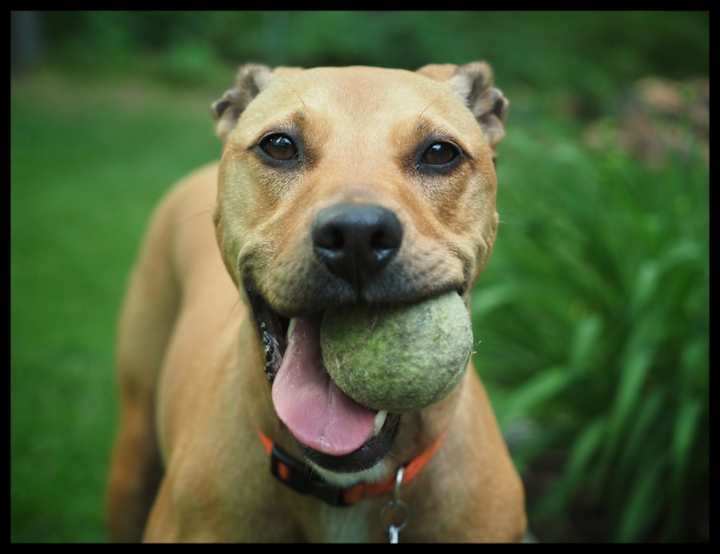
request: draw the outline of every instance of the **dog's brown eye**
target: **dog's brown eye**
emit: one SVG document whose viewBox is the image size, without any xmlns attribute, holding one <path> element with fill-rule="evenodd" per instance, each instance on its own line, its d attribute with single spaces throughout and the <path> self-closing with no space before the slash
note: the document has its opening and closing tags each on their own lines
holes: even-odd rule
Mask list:
<svg viewBox="0 0 720 554">
<path fill-rule="evenodd" d="M 450 143 L 446 142 L 437 142 L 432 144 L 426 149 L 421 158 L 421 163 L 429 165 L 445 165 L 453 161 L 460 153 L 457 147 Z"/>
<path fill-rule="evenodd" d="M 271 134 L 263 139 L 259 145 L 260 147 L 267 155 L 276 160 L 283 161 L 288 161 L 297 157 L 297 148 L 293 140 L 288 136 L 284 134 Z"/>
</svg>

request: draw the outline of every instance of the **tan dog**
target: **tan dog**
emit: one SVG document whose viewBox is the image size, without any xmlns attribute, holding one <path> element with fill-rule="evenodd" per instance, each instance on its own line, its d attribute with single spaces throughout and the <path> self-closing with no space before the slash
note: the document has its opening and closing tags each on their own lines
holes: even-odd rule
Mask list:
<svg viewBox="0 0 720 554">
<path fill-rule="evenodd" d="M 481 62 L 461 66 L 429 65 L 415 72 L 365 67 L 299 69 L 241 66 L 235 86 L 212 106 L 224 145 L 221 162 L 200 169 L 174 188 L 156 210 L 133 274 L 119 325 L 118 358 L 122 423 L 113 454 L 108 496 L 109 526 L 114 540 L 186 541 L 386 541 L 391 526 L 400 527 L 400 541 L 512 541 L 522 539 L 525 530 L 524 491 L 500 433 L 488 398 L 471 363 L 459 385 L 441 401 L 413 413 L 373 412 L 350 401 L 328 378 L 318 357 L 318 317 L 326 307 L 356 303 L 416 302 L 446 291 L 457 291 L 467 303 L 472 285 L 490 256 L 497 230 L 495 147 L 503 135 L 507 101 L 494 85 L 489 65 Z M 395 495 L 405 505 L 393 504 L 381 513 Z"/>
</svg>

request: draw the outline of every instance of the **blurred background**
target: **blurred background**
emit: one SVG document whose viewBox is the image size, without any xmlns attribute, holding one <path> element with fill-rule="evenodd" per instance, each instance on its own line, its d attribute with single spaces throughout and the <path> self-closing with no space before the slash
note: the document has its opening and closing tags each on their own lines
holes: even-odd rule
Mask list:
<svg viewBox="0 0 720 554">
<path fill-rule="evenodd" d="M 103 494 L 117 414 L 113 367 L 115 324 L 128 273 L 153 206 L 172 183 L 197 166 L 220 157 L 208 107 L 232 83 L 235 66 L 248 61 L 277 65 L 376 65 L 415 69 L 427 63 L 490 62 L 511 107 L 498 162 L 500 230 L 491 262 L 475 288 L 472 304 L 477 345 L 476 363 L 526 485 L 530 528 L 540 541 L 705 541 L 709 535 L 708 367 L 709 157 L 708 13 L 701 12 L 11 12 L 11 535 L 13 541 L 105 541 Z"/>
</svg>

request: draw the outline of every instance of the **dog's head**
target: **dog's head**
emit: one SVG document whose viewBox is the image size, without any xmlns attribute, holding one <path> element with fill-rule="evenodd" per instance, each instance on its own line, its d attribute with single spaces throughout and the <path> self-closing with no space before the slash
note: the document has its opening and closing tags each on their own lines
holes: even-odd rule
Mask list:
<svg viewBox="0 0 720 554">
<path fill-rule="evenodd" d="M 218 200 L 214 218 L 218 243 L 229 274 L 239 288 L 248 294 L 266 350 L 266 371 L 273 380 L 286 350 L 289 320 L 311 321 L 329 307 L 350 304 L 416 302 L 453 289 L 467 300 L 471 286 L 489 258 L 497 231 L 495 149 L 503 134 L 508 101 L 494 85 L 492 71 L 484 61 L 462 65 L 428 65 L 415 72 L 365 67 L 297 69 L 246 65 L 239 69 L 234 87 L 213 105 L 217 133 L 224 143 L 219 176 Z"/>
</svg>

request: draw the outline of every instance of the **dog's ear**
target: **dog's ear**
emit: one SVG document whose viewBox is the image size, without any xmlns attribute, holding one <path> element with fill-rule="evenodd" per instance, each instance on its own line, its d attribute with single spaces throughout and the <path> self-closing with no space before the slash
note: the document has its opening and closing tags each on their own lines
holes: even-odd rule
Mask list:
<svg viewBox="0 0 720 554">
<path fill-rule="evenodd" d="M 433 79 L 441 81 L 447 81 L 469 108 L 485 133 L 492 148 L 496 146 L 505 135 L 504 124 L 509 106 L 509 102 L 500 90 L 494 86 L 494 77 L 490 65 L 482 61 L 478 61 L 459 66 L 452 64 L 431 64 L 420 68 L 417 72 Z"/>
<path fill-rule="evenodd" d="M 272 76 L 273 72 L 268 66 L 257 64 L 246 64 L 239 67 L 233 88 L 226 91 L 222 97 L 211 105 L 211 111 L 216 122 L 215 129 L 218 136 L 224 142 L 229 134 L 235 126 L 240 115 L 257 94 L 266 87 Z"/>
</svg>

